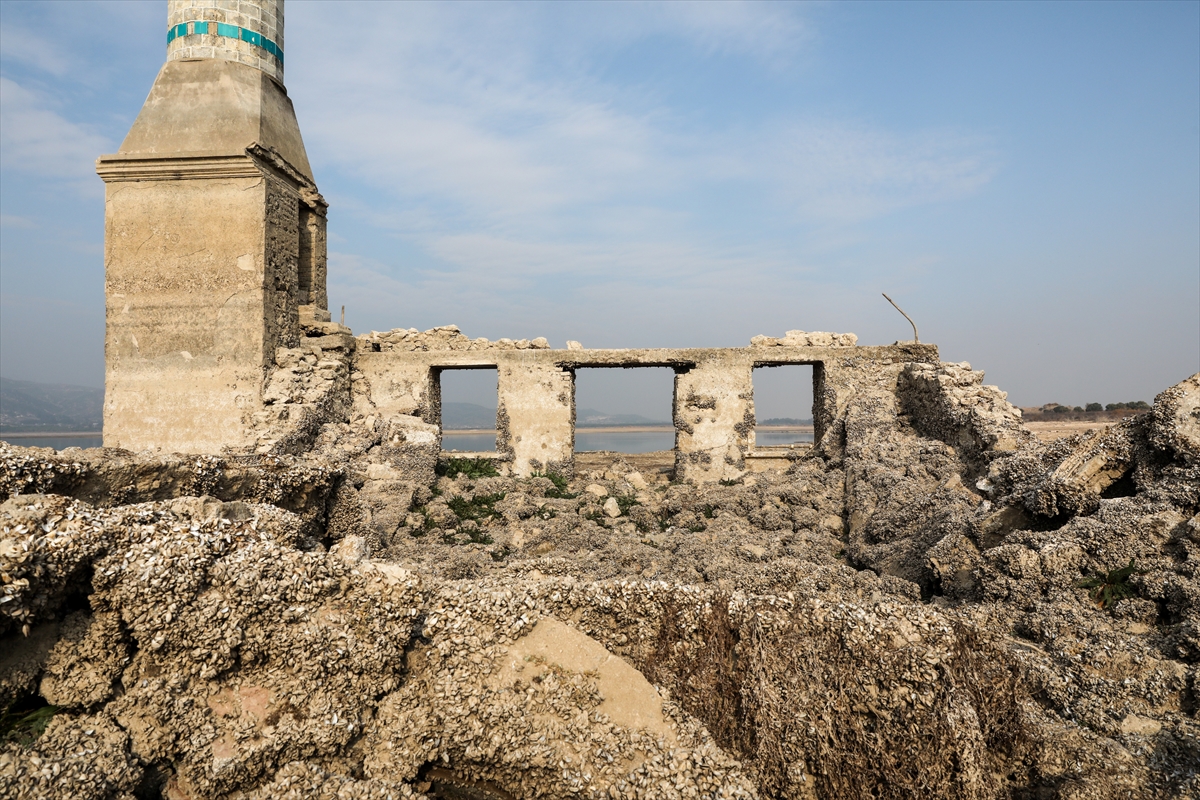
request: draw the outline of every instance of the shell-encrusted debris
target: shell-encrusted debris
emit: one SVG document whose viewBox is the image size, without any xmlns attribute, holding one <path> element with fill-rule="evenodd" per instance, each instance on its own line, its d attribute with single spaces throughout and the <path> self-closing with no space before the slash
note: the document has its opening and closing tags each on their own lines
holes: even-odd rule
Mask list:
<svg viewBox="0 0 1200 800">
<path fill-rule="evenodd" d="M 1191 379 L 1163 394 L 1153 411 L 1101 431 L 1044 444 L 1033 440 L 1003 396 L 966 365 L 904 366 L 836 401 L 838 418 L 824 440 L 776 470 L 711 485 L 680 484 L 631 455 L 578 458 L 575 473 L 517 479 L 476 465 L 436 478 L 436 457 L 408 462 L 412 441 L 436 449 L 436 425 L 364 405 L 361 418 L 320 423 L 303 455 L 166 456 L 101 450 L 58 453 L 0 445 L 0 605 L 0 697 L 14 726 L 0 749 L 0 797 L 248 797 L 839 798 L 869 794 L 982 800 L 1002 797 L 1155 798 L 1195 796 L 1200 789 L 1194 696 L 1200 652 L 1200 454 L 1191 425 L 1200 413 L 1200 381 Z M 314 354 L 287 367 L 362 383 Z M 457 343 L 457 330 L 430 334 Z"/>
<path fill-rule="evenodd" d="M 368 350 L 385 351 L 476 350 L 506 350 L 549 349 L 549 341 L 543 337 L 515 340 L 504 338 L 494 341 L 481 337 L 472 339 L 461 333 L 456 325 L 446 325 L 421 332 L 416 329 L 395 329 L 385 332 L 372 332 L 358 337 L 359 346 Z"/>
</svg>

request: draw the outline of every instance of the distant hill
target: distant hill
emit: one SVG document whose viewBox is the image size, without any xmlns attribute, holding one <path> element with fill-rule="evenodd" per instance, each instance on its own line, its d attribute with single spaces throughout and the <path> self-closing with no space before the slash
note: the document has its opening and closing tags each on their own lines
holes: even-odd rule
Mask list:
<svg viewBox="0 0 1200 800">
<path fill-rule="evenodd" d="M 0 377 L 0 431 L 13 433 L 20 432 L 85 432 L 102 430 L 104 389 L 60 384 L 47 384 Z"/>
<path fill-rule="evenodd" d="M 583 427 L 609 427 L 638 425 L 642 426 L 653 425 L 670 426 L 671 423 L 652 419 L 637 414 L 610 414 L 594 409 L 585 408 L 576 410 L 576 425 Z"/>
<path fill-rule="evenodd" d="M 447 402 L 442 405 L 443 427 L 448 430 L 477 429 L 492 430 L 496 422 L 496 409 L 471 403 Z M 669 422 L 654 420 L 635 414 L 610 414 L 594 409 L 577 409 L 577 425 L 584 427 L 612 427 L 637 425 L 641 426 L 653 425 L 670 426 Z"/>
<path fill-rule="evenodd" d="M 757 425 L 768 426 L 798 426 L 811 425 L 814 421 L 810 418 L 806 419 L 792 418 L 770 418 L 756 422 Z"/>
<path fill-rule="evenodd" d="M 496 409 L 470 403 L 452 402 L 444 402 L 442 406 L 442 418 L 444 428 L 452 430 L 461 429 L 478 429 L 491 430 L 495 428 L 496 422 Z"/>
</svg>

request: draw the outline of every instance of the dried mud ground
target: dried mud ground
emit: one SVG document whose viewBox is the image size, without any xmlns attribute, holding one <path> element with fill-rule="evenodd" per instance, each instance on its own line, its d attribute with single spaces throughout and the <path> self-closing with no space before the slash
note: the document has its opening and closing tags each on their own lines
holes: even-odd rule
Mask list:
<svg viewBox="0 0 1200 800">
<path fill-rule="evenodd" d="M 255 458 L 134 455 L 120 451 L 49 451 L 0 445 L 0 701 L 5 710 L 0 796 L 35 798 L 471 798 L 548 797 L 1013 798 L 1017 800 L 1196 797 L 1200 789 L 1200 686 L 1200 375 L 1162 392 L 1150 412 L 1110 427 L 1041 442 L 967 365 L 936 366 L 901 376 L 898 396 L 864 393 L 848 404 L 834 431 L 783 470 L 705 486 L 675 483 L 664 455 L 579 454 L 573 477 L 504 478 L 479 461 L 443 463 L 432 483 L 407 482 L 377 460 L 379 433 L 330 422 L 304 455 Z"/>
</svg>

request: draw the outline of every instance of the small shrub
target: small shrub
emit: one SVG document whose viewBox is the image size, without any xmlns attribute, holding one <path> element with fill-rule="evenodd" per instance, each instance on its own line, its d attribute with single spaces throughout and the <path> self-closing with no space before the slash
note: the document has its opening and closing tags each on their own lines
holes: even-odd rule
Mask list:
<svg viewBox="0 0 1200 800">
<path fill-rule="evenodd" d="M 447 504 L 451 511 L 462 521 L 471 520 L 477 522 L 498 517 L 500 513 L 494 507 L 496 503 L 504 499 L 506 493 L 497 493 L 493 494 L 479 494 L 469 500 L 461 496 L 450 499 Z"/>
<path fill-rule="evenodd" d="M 622 515 L 627 515 L 630 509 L 640 504 L 635 495 L 633 494 L 628 494 L 626 495 L 615 495 L 620 511 Z"/>
<path fill-rule="evenodd" d="M 1133 596 L 1135 590 L 1128 582 L 1131 577 L 1136 574 L 1143 574 L 1147 571 L 1136 569 L 1134 559 L 1131 558 L 1129 564 L 1124 567 L 1110 571 L 1102 575 L 1095 575 L 1080 581 L 1074 585 L 1078 588 L 1088 589 L 1090 597 L 1100 608 L 1105 609 L 1114 605 L 1121 600 Z"/>
<path fill-rule="evenodd" d="M 1105 410 L 1102 404 L 1093 402 L 1087 404 L 1085 410 L 1088 412 L 1099 412 Z"/>
<path fill-rule="evenodd" d="M 739 485 L 740 480 L 736 479 L 722 479 L 718 481 L 719 485 L 729 487 Z"/>
<path fill-rule="evenodd" d="M 460 474 L 464 475 L 469 479 L 485 477 L 496 477 L 500 474 L 496 469 L 493 459 L 484 457 L 472 458 L 452 458 L 443 461 L 439 461 L 435 468 L 435 473 L 439 476 L 444 476 L 453 478 Z"/>
</svg>

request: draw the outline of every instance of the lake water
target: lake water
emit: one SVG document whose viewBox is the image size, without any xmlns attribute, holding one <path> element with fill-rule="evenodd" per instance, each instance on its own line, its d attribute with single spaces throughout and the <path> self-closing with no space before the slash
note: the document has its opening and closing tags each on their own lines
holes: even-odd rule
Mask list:
<svg viewBox="0 0 1200 800">
<path fill-rule="evenodd" d="M 633 454 L 673 449 L 675 442 L 675 430 L 669 429 L 658 431 L 621 431 L 605 432 L 597 431 L 577 432 L 575 450 L 579 452 L 602 450 Z M 488 452 L 495 450 L 495 434 L 458 433 L 448 431 L 443 433 L 443 451 Z M 775 446 L 814 441 L 812 431 L 794 431 L 770 430 L 756 432 L 756 442 L 758 446 Z"/>
<path fill-rule="evenodd" d="M 0 434 L 0 439 L 14 446 L 50 448 L 61 450 L 69 447 L 94 448 L 102 446 L 102 438 L 100 434 L 92 434 L 81 436 L 42 435 L 30 436 L 18 436 L 10 434 Z"/>
</svg>

